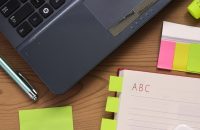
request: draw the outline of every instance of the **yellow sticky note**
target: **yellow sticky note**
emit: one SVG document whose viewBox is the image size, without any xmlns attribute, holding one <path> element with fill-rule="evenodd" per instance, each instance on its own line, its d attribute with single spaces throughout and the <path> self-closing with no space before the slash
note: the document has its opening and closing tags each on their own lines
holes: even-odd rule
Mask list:
<svg viewBox="0 0 200 130">
<path fill-rule="evenodd" d="M 188 10 L 193 17 L 197 19 L 199 19 L 200 17 L 200 0 L 193 0 L 193 2 L 188 6 Z"/>
<path fill-rule="evenodd" d="M 122 77 L 112 76 L 110 76 L 109 87 L 109 91 L 117 92 L 121 92 L 122 91 L 122 87 L 123 79 Z"/>
<path fill-rule="evenodd" d="M 176 43 L 175 53 L 174 57 L 173 66 L 173 70 L 184 71 L 188 70 L 187 69 L 188 59 L 190 44 L 178 43 Z"/>
<path fill-rule="evenodd" d="M 117 113 L 119 108 L 119 98 L 117 97 L 109 97 L 107 98 L 106 111 L 109 112 L 113 112 Z"/>
<path fill-rule="evenodd" d="M 189 52 L 188 64 L 187 71 L 196 73 L 200 73 L 200 44 L 191 44 Z"/>
<path fill-rule="evenodd" d="M 107 119 L 103 118 L 101 124 L 101 129 L 99 130 L 116 130 L 117 128 L 117 121 L 115 120 Z"/>
<path fill-rule="evenodd" d="M 39 109 L 29 110 L 20 110 L 19 113 L 20 126 L 20 130 L 73 130 L 73 124 L 72 111 L 72 107 L 70 106 L 66 107 L 62 107 L 50 108 Z"/>
</svg>

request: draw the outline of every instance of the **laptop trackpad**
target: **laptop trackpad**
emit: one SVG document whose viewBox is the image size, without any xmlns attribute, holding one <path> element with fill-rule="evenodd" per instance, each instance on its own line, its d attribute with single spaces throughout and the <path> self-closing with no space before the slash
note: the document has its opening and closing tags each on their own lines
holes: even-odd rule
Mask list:
<svg viewBox="0 0 200 130">
<path fill-rule="evenodd" d="M 112 26 L 116 24 L 120 21 L 134 9 L 134 7 L 138 5 L 142 0 L 85 0 L 84 4 L 87 6 L 87 7 L 104 26 L 108 29 Z"/>
</svg>

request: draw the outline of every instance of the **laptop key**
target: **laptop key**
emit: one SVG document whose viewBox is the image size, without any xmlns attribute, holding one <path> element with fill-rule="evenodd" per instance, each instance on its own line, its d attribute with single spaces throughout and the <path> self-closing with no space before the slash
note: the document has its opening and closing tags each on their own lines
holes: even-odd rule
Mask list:
<svg viewBox="0 0 200 130">
<path fill-rule="evenodd" d="M 29 21 L 32 25 L 32 26 L 37 27 L 43 20 L 41 16 L 37 13 L 35 13 L 28 19 Z"/>
<path fill-rule="evenodd" d="M 56 9 L 57 9 L 64 4 L 66 0 L 50 0 L 50 4 Z"/>
<path fill-rule="evenodd" d="M 9 21 L 12 26 L 15 27 L 19 24 L 21 23 L 19 22 L 21 22 L 29 16 L 34 12 L 34 7 L 29 3 L 26 4 L 22 7 L 9 18 Z"/>
<path fill-rule="evenodd" d="M 43 3 L 44 5 L 45 0 L 31 0 L 31 3 L 37 8 L 39 8 Z"/>
<path fill-rule="evenodd" d="M 19 0 L 23 3 L 24 3 L 28 0 Z"/>
<path fill-rule="evenodd" d="M 20 7 L 20 2 L 17 0 L 11 0 L 8 2 L 3 6 L 2 5 L 1 12 L 5 17 L 7 17 L 17 9 Z"/>
<path fill-rule="evenodd" d="M 7 2 L 9 0 L 0 0 L 0 6 L 1 6 Z"/>
<path fill-rule="evenodd" d="M 25 22 L 23 23 L 17 27 L 17 31 L 18 33 L 21 37 L 25 37 L 27 35 L 29 35 L 27 34 L 31 32 L 33 28 L 31 26 L 28 22 Z"/>
<path fill-rule="evenodd" d="M 52 14 L 53 13 L 53 9 L 49 4 L 45 4 L 44 6 L 39 9 L 40 14 L 45 18 L 46 18 Z"/>
</svg>

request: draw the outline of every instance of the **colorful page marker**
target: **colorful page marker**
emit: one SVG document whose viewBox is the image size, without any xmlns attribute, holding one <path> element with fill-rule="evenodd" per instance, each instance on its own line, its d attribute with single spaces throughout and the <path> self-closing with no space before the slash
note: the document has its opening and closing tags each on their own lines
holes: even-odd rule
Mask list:
<svg viewBox="0 0 200 130">
<path fill-rule="evenodd" d="M 188 65 L 187 69 L 189 72 L 200 73 L 200 44 L 191 44 L 189 54 L 189 58 Z"/>
<path fill-rule="evenodd" d="M 102 121 L 101 126 L 101 130 L 116 130 L 117 126 L 117 121 L 115 120 L 107 119 L 103 118 Z"/>
<path fill-rule="evenodd" d="M 123 79 L 122 77 L 112 76 L 110 76 L 109 85 L 109 91 L 116 92 L 120 92 L 122 91 Z M 117 97 L 108 97 L 107 100 L 106 107 L 106 111 L 108 112 L 112 112 L 117 113 L 119 109 L 119 98 Z M 103 118 L 101 124 L 101 129 L 99 130 L 116 130 L 117 128 L 117 121 L 115 120 L 107 119 Z"/>
<path fill-rule="evenodd" d="M 68 106 L 70 107 L 65 107 L 47 108 L 43 109 L 27 110 L 23 110 L 19 111 L 20 126 L 20 130 L 73 130 L 73 122 L 72 111 L 72 107 Z"/>
<path fill-rule="evenodd" d="M 171 70 L 173 66 L 174 55 L 175 47 L 176 43 L 172 41 L 161 40 L 163 41 L 161 41 L 160 52 L 158 62 L 158 68 L 164 69 Z"/>
<path fill-rule="evenodd" d="M 160 54 L 158 59 L 158 63 L 157 67 L 161 69 L 174 70 L 188 72 L 195 73 L 199 73 L 200 75 L 200 52 L 200 46 L 200 35 L 199 37 L 200 32 L 200 28 L 198 27 L 190 26 L 174 23 L 164 21 L 163 24 L 162 35 L 161 39 Z M 197 11 L 197 9 L 200 9 L 200 6 L 198 7 L 200 4 L 200 0 L 194 0 L 192 4 L 188 7 L 191 9 Z M 197 15 L 199 14 L 194 14 Z"/>
<path fill-rule="evenodd" d="M 176 46 L 173 65 L 173 70 L 183 71 L 187 71 L 187 67 L 188 61 L 189 50 L 190 44 L 178 43 L 177 42 Z"/>
<path fill-rule="evenodd" d="M 117 92 L 121 92 L 122 90 L 122 85 L 123 81 L 122 77 L 112 76 L 110 76 L 109 87 L 109 91 Z"/>
<path fill-rule="evenodd" d="M 109 97 L 107 98 L 106 111 L 108 112 L 112 112 L 117 113 L 119 108 L 119 98 L 117 97 Z"/>
</svg>

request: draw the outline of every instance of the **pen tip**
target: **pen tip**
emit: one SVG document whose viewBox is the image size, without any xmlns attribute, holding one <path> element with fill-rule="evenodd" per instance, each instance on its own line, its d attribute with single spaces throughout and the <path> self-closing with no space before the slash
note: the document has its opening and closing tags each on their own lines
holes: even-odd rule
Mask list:
<svg viewBox="0 0 200 130">
<path fill-rule="evenodd" d="M 38 96 L 37 95 L 32 98 L 35 102 L 38 100 Z"/>
</svg>

